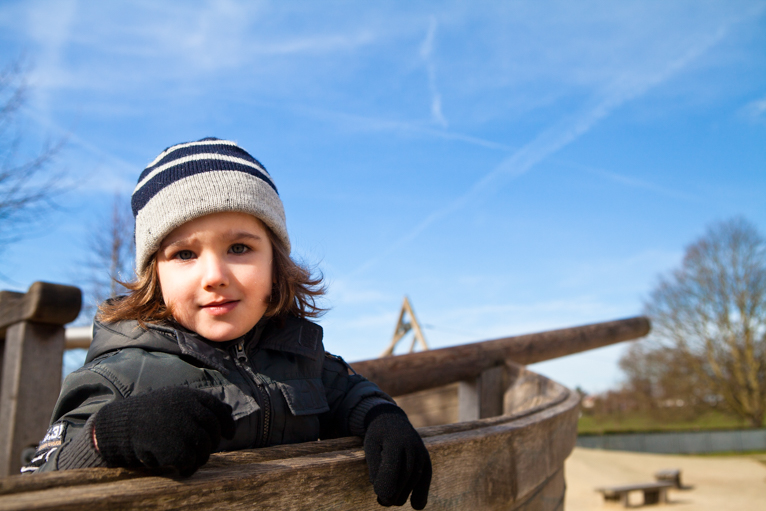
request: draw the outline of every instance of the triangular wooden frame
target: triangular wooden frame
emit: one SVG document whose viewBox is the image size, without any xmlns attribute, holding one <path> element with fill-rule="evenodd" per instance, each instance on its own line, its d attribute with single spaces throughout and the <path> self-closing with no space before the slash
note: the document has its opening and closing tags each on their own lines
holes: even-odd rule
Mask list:
<svg viewBox="0 0 766 511">
<path fill-rule="evenodd" d="M 403 302 L 398 319 L 390 345 L 381 353 L 380 357 L 384 357 L 393 355 L 394 349 L 399 342 L 410 330 L 414 330 L 414 336 L 409 351 L 410 353 L 414 352 L 416 343 L 420 344 L 423 351 L 429 349 L 421 327 L 407 296 L 405 296 Z M 410 322 L 405 321 L 405 314 L 409 316 Z"/>
</svg>

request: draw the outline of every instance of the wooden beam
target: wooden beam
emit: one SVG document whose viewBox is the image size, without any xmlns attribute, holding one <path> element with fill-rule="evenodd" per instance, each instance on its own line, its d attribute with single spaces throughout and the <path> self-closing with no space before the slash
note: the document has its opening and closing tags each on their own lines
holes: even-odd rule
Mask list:
<svg viewBox="0 0 766 511">
<path fill-rule="evenodd" d="M 351 364 L 355 371 L 377 383 L 379 387 L 392 396 L 407 394 L 460 381 L 471 381 L 485 370 L 503 364 L 507 360 L 524 365 L 560 357 L 645 336 L 650 330 L 649 318 L 644 317 L 635 317 L 626 319 L 538 333 L 497 339 L 493 340 L 358 362 Z"/>
<path fill-rule="evenodd" d="M 80 312 L 82 301 L 82 294 L 79 288 L 71 286 L 41 282 L 34 282 L 25 294 L 8 291 L 0 291 L 0 337 L 4 336 L 5 331 L 10 325 L 24 321 L 49 324 L 63 325 L 74 320 Z"/>
</svg>

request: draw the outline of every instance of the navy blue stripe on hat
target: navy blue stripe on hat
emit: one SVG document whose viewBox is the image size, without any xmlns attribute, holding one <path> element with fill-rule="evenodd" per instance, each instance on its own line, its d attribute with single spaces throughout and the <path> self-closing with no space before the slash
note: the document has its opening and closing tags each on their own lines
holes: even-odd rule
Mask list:
<svg viewBox="0 0 766 511">
<path fill-rule="evenodd" d="M 175 145 L 168 148 L 156 159 L 147 166 L 141 174 L 138 181 L 140 183 L 150 174 L 157 169 L 164 166 L 173 161 L 197 154 L 204 153 L 218 154 L 246 160 L 255 165 L 266 172 L 265 168 L 259 161 L 233 142 L 214 138 L 206 138 L 199 141 Z"/>
<path fill-rule="evenodd" d="M 132 208 L 135 216 L 154 195 L 170 184 L 193 175 L 213 171 L 237 171 L 247 173 L 260 179 L 271 187 L 278 194 L 277 189 L 262 164 L 245 151 L 230 142 L 213 139 L 203 139 L 202 141 L 174 146 L 164 152 L 143 171 L 132 197 Z"/>
</svg>

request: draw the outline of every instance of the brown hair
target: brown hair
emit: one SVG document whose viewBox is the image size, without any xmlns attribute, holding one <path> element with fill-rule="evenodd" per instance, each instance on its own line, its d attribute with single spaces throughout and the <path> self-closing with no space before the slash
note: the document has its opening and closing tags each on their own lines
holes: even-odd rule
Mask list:
<svg viewBox="0 0 766 511">
<path fill-rule="evenodd" d="M 321 273 L 314 278 L 310 269 L 293 261 L 283 243 L 266 227 L 267 233 L 272 246 L 272 272 L 274 282 L 265 317 L 272 317 L 284 315 L 294 315 L 300 318 L 318 317 L 326 310 L 316 305 L 316 299 L 326 293 Z M 125 296 L 107 300 L 100 305 L 97 314 L 97 320 L 104 322 L 114 322 L 126 320 L 135 320 L 143 327 L 148 323 L 157 323 L 172 318 L 174 312 L 164 302 L 160 285 L 155 254 L 150 260 L 142 274 L 133 282 L 119 282 L 131 292 Z"/>
</svg>

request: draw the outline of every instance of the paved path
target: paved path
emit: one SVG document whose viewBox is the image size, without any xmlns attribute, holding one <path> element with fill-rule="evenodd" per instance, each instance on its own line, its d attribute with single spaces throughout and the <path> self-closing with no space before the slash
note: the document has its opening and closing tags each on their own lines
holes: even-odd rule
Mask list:
<svg viewBox="0 0 766 511">
<path fill-rule="evenodd" d="M 736 510 L 741 511 L 766 511 L 766 464 L 753 457 L 743 456 L 702 456 L 662 455 L 588 449 L 577 447 L 567 461 L 565 467 L 567 489 L 565 511 L 616 510 L 623 508 L 619 503 L 605 503 L 600 493 L 594 491 L 594 487 L 647 482 L 653 481 L 653 473 L 662 469 L 682 469 L 682 483 L 695 486 L 690 490 L 669 490 L 669 504 L 648 507 L 644 509 L 660 509 L 712 511 Z M 634 492 L 631 496 L 631 504 L 638 505 L 644 500 L 642 494 Z"/>
</svg>

